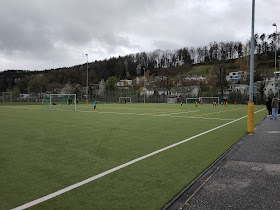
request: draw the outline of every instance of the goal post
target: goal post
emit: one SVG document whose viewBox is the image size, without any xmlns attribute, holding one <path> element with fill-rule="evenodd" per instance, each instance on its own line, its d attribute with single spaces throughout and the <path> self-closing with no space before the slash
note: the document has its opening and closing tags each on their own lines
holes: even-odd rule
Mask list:
<svg viewBox="0 0 280 210">
<path fill-rule="evenodd" d="M 12 104 L 12 93 L 10 92 L 2 92 L 2 100 L 3 104 L 8 103 Z"/>
<path fill-rule="evenodd" d="M 186 102 L 187 104 L 190 103 L 194 103 L 200 99 L 198 98 L 186 98 Z"/>
<path fill-rule="evenodd" d="M 125 103 L 131 103 L 132 101 L 131 102 L 131 97 L 119 97 L 119 103 L 122 103 L 120 104 Z"/>
<path fill-rule="evenodd" d="M 218 105 L 220 103 L 219 98 L 220 97 L 199 97 L 199 101 L 200 101 L 207 104 L 208 103 L 217 102 Z"/>
<path fill-rule="evenodd" d="M 76 94 L 45 94 L 42 101 L 42 109 L 54 110 L 67 111 L 76 111 Z"/>
</svg>

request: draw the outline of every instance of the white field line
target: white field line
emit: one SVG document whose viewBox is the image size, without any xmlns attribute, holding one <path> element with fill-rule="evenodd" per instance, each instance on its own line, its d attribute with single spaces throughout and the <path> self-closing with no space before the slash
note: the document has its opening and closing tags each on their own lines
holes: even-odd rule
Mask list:
<svg viewBox="0 0 280 210">
<path fill-rule="evenodd" d="M 37 108 L 23 107 L 18 107 L 8 106 L 4 106 L 8 108 L 23 109 L 38 110 L 50 110 L 48 109 Z M 73 110 L 69 110 L 55 109 L 51 109 L 51 111 L 75 111 Z"/>
<path fill-rule="evenodd" d="M 201 110 L 190 111 L 192 110 L 185 112 L 178 112 L 174 113 L 158 114 L 159 115 L 151 114 L 145 114 L 129 113 L 111 112 L 90 111 L 75 110 L 78 112 L 84 112 L 91 113 L 95 112 L 101 114 L 111 114 L 128 115 L 133 115 L 146 116 L 163 117 L 184 118 L 195 119 L 212 120 L 216 120 L 229 121 L 234 120 L 236 119 L 232 119 L 214 118 L 197 117 L 181 116 L 171 116 L 174 115 L 179 114 L 183 114 L 195 112 L 199 112 Z M 12 108 L 18 108 L 33 109 L 37 109 L 38 110 L 43 108 L 34 108 L 26 107 L 20 106 L 22 107 L 7 106 L 3 106 L 1 107 Z M 74 111 L 72 110 L 68 110 L 52 109 L 52 111 Z M 153 109 L 156 110 L 166 110 L 164 109 Z M 140 109 L 138 108 L 129 108 L 132 109 Z M 172 109 L 167 109 L 170 110 Z M 122 108 L 124 108 L 123 106 Z"/>
<path fill-rule="evenodd" d="M 118 108 L 116 109 L 120 108 L 133 109 L 137 109 L 141 110 L 146 109 L 157 110 L 161 110 L 165 111 L 170 110 L 176 111 L 180 111 L 182 110 L 167 109 L 163 109 L 147 108 L 137 108 L 121 107 L 101 107 L 104 108 L 109 108 L 114 109 Z M 19 108 L 34 109 L 43 109 L 41 108 L 33 108 L 21 106 L 15 107 L 17 106 L 3 106 L 1 107 L 12 108 Z M 193 110 L 195 111 L 189 110 L 191 111 L 183 112 L 177 112 L 180 113 L 185 113 L 194 112 L 198 112 L 201 110 Z M 92 111 L 87 111 L 77 110 L 75 111 L 84 112 L 90 112 Z M 102 112 L 105 113 L 117 113 L 115 112 Z M 81 107 L 80 105 L 79 107 Z M 84 107 L 86 107 L 85 105 Z M 53 108 L 52 110 L 54 110 Z M 175 112 L 174 114 L 176 114 Z"/>
<path fill-rule="evenodd" d="M 35 200 L 15 208 L 14 209 L 14 210 L 18 210 L 25 209 L 38 204 L 45 201 L 55 197 L 71 190 L 81 186 L 95 180 L 121 169 L 125 167 L 133 164 L 147 158 L 174 147 L 201 136 L 208 133 L 228 125 L 238 121 L 247 117 L 247 115 L 240 118 L 222 125 L 204 132 L 196 135 L 189 138 L 176 143 L 153 152 L 123 164 L 111 169 L 94 176 L 82 181 L 55 192 Z M 261 111 L 266 110 L 266 108 L 260 110 L 255 112 L 256 113 L 260 112 Z"/>
<path fill-rule="evenodd" d="M 102 108 L 116 109 L 120 108 L 121 109 L 137 109 L 144 110 L 142 109 L 155 110 L 159 110 L 163 111 L 162 110 L 164 111 L 169 110 L 177 111 L 181 111 L 183 110 L 166 109 L 152 108 L 144 107 L 138 108 L 124 107 L 112 107 L 102 106 Z M 196 111 L 189 111 L 192 112 L 198 112 Z M 87 107 L 85 106 L 83 105 L 83 107 Z"/>
<path fill-rule="evenodd" d="M 191 111 L 183 112 L 172 113 L 162 114 L 154 115 L 156 114 L 146 114 L 128 113 L 110 112 L 91 111 L 89 111 L 75 110 L 78 112 L 82 112 L 93 113 L 95 112 L 101 114 L 112 114 L 127 115 L 131 115 L 146 116 L 163 117 L 184 118 L 195 119 L 212 120 L 216 120 L 229 121 L 234 120 L 236 119 L 232 119 L 214 118 L 197 117 L 181 116 L 173 116 L 171 115 L 179 114 L 183 114 L 195 112 L 199 112 L 200 110 Z M 3 106 L 5 107 L 12 108 L 19 108 L 32 109 L 36 109 L 38 110 L 42 108 L 19 107 L 7 106 Z M 72 110 L 66 110 L 52 109 L 52 111 L 74 111 Z M 131 109 L 135 109 L 134 108 L 131 108 Z M 136 109 L 138 109 L 139 108 L 135 108 Z M 163 110 L 162 108 L 161 110 Z"/>
<path fill-rule="evenodd" d="M 41 109 L 39 108 L 32 108 L 21 106 L 3 106 L 1 107 L 9 108 L 22 109 Z"/>
<path fill-rule="evenodd" d="M 214 120 L 231 121 L 236 119 L 229 119 L 217 118 L 213 118 L 197 117 L 181 116 L 173 116 L 171 115 L 178 114 L 180 113 L 175 113 L 159 114 L 144 114 L 130 113 L 126 113 L 112 112 L 108 112 L 92 111 L 86 111 L 76 110 L 79 112 L 89 112 L 93 113 L 94 112 L 100 114 L 113 114 L 126 115 L 130 115 L 145 116 L 162 117 L 180 118 L 182 118 L 197 119 L 210 120 Z M 187 112 L 179 112 L 182 113 L 189 113 Z M 193 112 L 195 111 L 191 111 L 189 112 Z"/>
</svg>

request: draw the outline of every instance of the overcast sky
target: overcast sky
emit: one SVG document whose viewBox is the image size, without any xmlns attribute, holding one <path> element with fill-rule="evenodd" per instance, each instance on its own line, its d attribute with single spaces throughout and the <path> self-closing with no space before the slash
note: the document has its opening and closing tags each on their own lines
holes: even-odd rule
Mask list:
<svg viewBox="0 0 280 210">
<path fill-rule="evenodd" d="M 62 67 L 67 67 L 87 62 L 85 53 L 89 54 L 89 62 L 117 56 L 140 52 L 151 52 L 157 49 L 170 50 L 186 47 L 195 47 L 207 45 L 212 41 L 245 41 L 250 38 L 251 30 L 251 20 L 252 0 L 1 0 L 0 15 L 0 71 L 11 69 L 41 70 Z M 276 29 L 271 25 L 276 22 L 280 31 L 280 0 L 256 0 L 255 21 L 255 33 L 273 33 Z"/>
</svg>

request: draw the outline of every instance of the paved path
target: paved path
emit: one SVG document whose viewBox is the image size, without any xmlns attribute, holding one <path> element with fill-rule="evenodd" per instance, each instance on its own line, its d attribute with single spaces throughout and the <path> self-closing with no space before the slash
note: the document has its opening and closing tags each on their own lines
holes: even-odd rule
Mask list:
<svg viewBox="0 0 280 210">
<path fill-rule="evenodd" d="M 220 210 L 231 209 L 249 209 L 256 210 L 261 209 L 280 210 L 280 119 L 276 120 L 271 120 L 267 118 L 256 127 L 255 133 L 246 137 L 238 149 L 228 160 L 201 188 L 183 207 L 182 209 L 201 210 L 212 210 L 216 209 Z"/>
</svg>

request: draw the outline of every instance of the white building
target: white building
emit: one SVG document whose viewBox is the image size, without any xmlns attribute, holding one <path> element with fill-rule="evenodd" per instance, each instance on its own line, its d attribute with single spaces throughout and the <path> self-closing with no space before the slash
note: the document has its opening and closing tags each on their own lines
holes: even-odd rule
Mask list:
<svg viewBox="0 0 280 210">
<path fill-rule="evenodd" d="M 266 84 L 264 89 L 264 93 L 266 97 L 273 95 L 275 90 L 274 85 L 275 81 L 275 77 L 269 77 L 265 79 L 265 84 Z M 279 92 L 280 78 L 280 71 L 275 72 L 273 73 L 276 74 L 276 92 Z"/>
<path fill-rule="evenodd" d="M 199 92 L 199 86 L 187 86 L 183 87 L 179 87 L 177 92 L 177 96 L 188 97 L 197 97 Z"/>
<path fill-rule="evenodd" d="M 227 88 L 228 93 L 232 93 L 232 92 L 236 93 L 237 92 L 243 95 L 248 93 L 249 87 L 249 85 L 243 84 L 232 84 L 234 85 L 230 85 L 228 89 Z"/>
<path fill-rule="evenodd" d="M 167 77 L 165 76 L 155 76 L 155 80 L 166 81 L 167 79 Z"/>
<path fill-rule="evenodd" d="M 128 89 L 129 86 L 132 86 L 132 80 L 119 80 L 121 81 L 117 82 L 116 86 L 121 88 Z"/>
<path fill-rule="evenodd" d="M 153 88 L 148 88 L 144 87 L 143 89 L 143 93 L 141 95 L 145 94 L 146 96 L 150 96 L 155 94 L 155 92 Z"/>
<path fill-rule="evenodd" d="M 184 80 L 195 81 L 202 81 L 206 79 L 204 76 L 198 75 L 189 75 L 183 79 L 186 79 Z"/>
<path fill-rule="evenodd" d="M 234 83 L 238 83 L 241 79 L 245 79 L 247 75 L 247 72 L 243 71 L 239 71 L 237 72 L 230 72 L 228 76 L 226 76 L 226 80 L 231 82 Z"/>
</svg>

